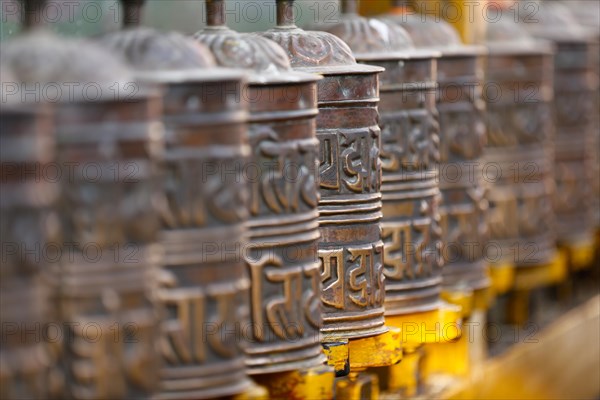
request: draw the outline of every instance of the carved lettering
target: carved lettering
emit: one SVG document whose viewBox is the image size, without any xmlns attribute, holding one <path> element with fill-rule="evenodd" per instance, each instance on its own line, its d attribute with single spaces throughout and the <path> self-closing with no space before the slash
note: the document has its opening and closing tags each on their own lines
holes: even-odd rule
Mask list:
<svg viewBox="0 0 600 400">
<path fill-rule="evenodd" d="M 117 321 L 109 317 L 98 318 L 88 321 L 80 320 L 71 325 L 68 342 L 69 354 L 73 358 L 70 363 L 69 374 L 73 377 L 73 382 L 69 387 L 72 397 L 78 399 L 111 398 L 123 398 L 128 397 L 128 390 L 132 387 L 147 390 L 155 385 L 152 379 L 148 379 L 148 375 L 145 371 L 152 359 L 152 319 L 139 314 L 136 319 L 134 339 L 128 339 L 124 329 L 128 324 L 124 322 Z"/>
<path fill-rule="evenodd" d="M 236 346 L 226 342 L 227 335 L 223 332 L 228 328 L 234 327 L 237 319 L 236 312 L 236 300 L 237 290 L 233 288 L 213 288 L 210 292 L 198 287 L 177 287 L 175 278 L 171 275 L 168 287 L 161 288 L 158 293 L 159 299 L 171 315 L 163 324 L 163 335 L 161 347 L 161 351 L 164 358 L 169 364 L 201 364 L 207 361 L 209 349 L 222 358 L 231 358 L 236 356 Z M 212 313 L 209 306 L 210 301 L 217 305 Z"/>
<path fill-rule="evenodd" d="M 382 133 L 382 142 L 381 159 L 383 171 L 395 172 L 399 171 L 401 167 L 410 168 L 426 167 L 439 160 L 439 147 L 438 125 L 430 112 L 424 108 L 415 110 L 403 111 L 386 115 L 381 125 Z"/>
<path fill-rule="evenodd" d="M 432 220 L 431 216 L 432 212 L 430 204 L 425 200 L 421 200 L 419 210 L 421 217 L 400 223 L 387 224 L 383 227 L 382 234 L 382 238 L 384 242 L 384 273 L 387 278 L 394 280 L 414 279 L 424 276 L 422 275 L 432 273 L 432 268 L 430 255 L 425 253 L 431 243 L 432 224 L 436 224 Z"/>
<path fill-rule="evenodd" d="M 485 213 L 487 213 L 488 205 L 487 201 L 484 196 L 484 192 L 483 188 L 471 188 L 466 191 L 466 201 L 458 204 L 448 204 L 442 208 L 442 227 L 445 237 L 445 243 L 449 246 L 450 252 L 445 255 L 454 260 L 456 256 L 462 256 L 471 259 L 475 259 L 481 256 L 482 243 L 485 239 L 488 233 L 488 228 Z M 476 254 L 468 248 L 469 244 L 479 243 Z"/>
<path fill-rule="evenodd" d="M 381 183 L 381 164 L 379 150 L 380 133 L 378 127 L 364 130 L 341 130 L 337 133 L 323 133 L 319 134 L 320 142 L 320 165 L 319 170 L 321 182 L 321 188 L 332 190 L 342 190 L 341 181 L 346 189 L 353 193 L 361 193 L 379 190 Z"/>
<path fill-rule="evenodd" d="M 321 279 L 323 284 L 322 301 L 328 305 L 340 309 L 344 309 L 344 278 L 345 274 L 344 269 L 344 252 L 343 248 L 332 250 L 319 250 L 319 255 L 322 265 Z"/>
<path fill-rule="evenodd" d="M 263 203 L 270 212 L 278 214 L 285 213 L 292 213 L 301 211 L 301 201 L 309 208 L 315 208 L 317 201 L 315 190 L 316 185 L 314 173 L 311 169 L 316 155 L 316 144 L 311 141 L 299 141 L 279 142 L 276 132 L 267 126 L 261 126 L 253 129 L 251 136 L 251 142 L 256 151 L 254 159 L 260 164 L 261 168 L 260 176 L 252 181 L 251 202 L 251 211 L 253 215 L 260 215 Z"/>
<path fill-rule="evenodd" d="M 320 186 L 325 189 L 339 190 L 340 186 L 339 177 L 339 156 L 338 139 L 336 133 L 322 133 L 318 136 L 321 142 L 320 149 L 320 164 L 319 168 L 320 182 Z"/>
<path fill-rule="evenodd" d="M 240 222 L 244 219 L 246 204 L 245 192 L 226 178 L 233 179 L 236 166 L 234 160 L 205 160 L 200 153 L 197 157 L 171 159 L 167 164 L 167 176 L 164 183 L 167 202 L 161 210 L 162 221 L 165 228 L 172 229 L 191 227 L 199 227 L 207 225 L 210 217 L 226 223 Z M 207 174 L 202 168 L 209 168 L 217 168 L 217 173 Z"/>
<path fill-rule="evenodd" d="M 254 338 L 259 341 L 269 340 L 264 330 L 266 326 L 280 339 L 287 340 L 304 336 L 307 330 L 306 323 L 317 329 L 320 328 L 318 294 L 320 290 L 320 283 L 318 279 L 318 267 L 315 263 L 285 268 L 282 260 L 279 256 L 271 254 L 262 257 L 257 261 L 248 261 L 252 283 L 251 288 L 251 301 L 253 330 Z M 308 280 L 308 287 L 304 290 L 304 283 Z M 267 286 L 271 289 L 275 286 L 275 291 L 267 290 Z"/>
<path fill-rule="evenodd" d="M 206 206 L 202 197 L 202 190 L 201 185 L 192 183 L 202 175 L 199 167 L 199 163 L 197 159 L 183 159 L 178 161 L 172 160 L 167 165 L 165 183 L 165 191 L 168 207 L 163 208 L 162 213 L 162 218 L 165 225 L 169 228 L 173 229 L 181 227 L 202 226 L 206 223 Z"/>
<path fill-rule="evenodd" d="M 321 277 L 323 284 L 322 300 L 325 305 L 338 309 L 347 309 L 352 304 L 361 308 L 383 305 L 384 295 L 383 270 L 382 258 L 384 249 L 382 242 L 375 245 L 361 245 L 329 250 L 319 250 L 319 257 L 321 261 Z"/>
</svg>

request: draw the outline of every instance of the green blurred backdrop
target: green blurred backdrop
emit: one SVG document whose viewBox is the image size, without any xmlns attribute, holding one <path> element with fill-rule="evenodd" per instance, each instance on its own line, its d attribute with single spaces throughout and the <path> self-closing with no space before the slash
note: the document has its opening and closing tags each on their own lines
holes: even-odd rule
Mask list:
<svg viewBox="0 0 600 400">
<path fill-rule="evenodd" d="M 46 6 L 42 13 L 44 23 L 59 33 L 72 36 L 92 36 L 118 29 L 121 18 L 121 8 L 118 0 L 47 0 Z M 166 31 L 174 30 L 190 34 L 202 28 L 205 20 L 204 0 L 148 0 L 143 17 L 143 25 L 150 26 Z M 226 0 L 226 11 L 229 26 L 239 31 L 245 32 L 262 31 L 275 26 L 275 0 Z M 297 0 L 297 23 L 301 26 L 307 26 L 319 21 L 335 18 L 338 14 L 338 0 Z M 21 28 L 21 3 L 17 0 L 0 0 L 0 40 L 5 40 L 19 33 Z"/>
</svg>

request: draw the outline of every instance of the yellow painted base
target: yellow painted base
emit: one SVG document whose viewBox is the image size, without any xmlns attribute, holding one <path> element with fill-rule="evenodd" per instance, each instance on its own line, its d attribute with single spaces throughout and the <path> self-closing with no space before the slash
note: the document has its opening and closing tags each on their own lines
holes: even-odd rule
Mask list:
<svg viewBox="0 0 600 400">
<path fill-rule="evenodd" d="M 334 398 L 334 380 L 335 376 L 333 368 L 326 366 L 321 366 L 302 371 L 294 371 L 283 373 L 266 374 L 253 376 L 253 379 L 260 385 L 266 388 L 269 394 L 269 399 L 321 400 L 329 400 Z"/>
<path fill-rule="evenodd" d="M 269 400 L 269 392 L 266 387 L 257 385 L 258 384 L 253 384 L 247 391 L 241 394 L 232 397 L 232 400 Z"/>
<path fill-rule="evenodd" d="M 335 392 L 335 400 L 379 400 L 379 384 L 377 376 L 372 374 L 364 374 L 356 375 L 352 374 L 351 376 L 337 379 L 336 381 Z"/>
<path fill-rule="evenodd" d="M 433 343 L 453 341 L 460 336 L 462 323 L 462 310 L 460 306 L 443 302 L 440 302 L 440 307 L 433 311 L 397 316 L 386 316 L 386 323 L 401 330 L 403 357 L 400 363 L 378 371 L 380 375 L 385 376 L 387 383 L 385 397 L 400 395 L 410 397 L 416 395 L 422 384 L 422 364 L 423 348 Z"/>
<path fill-rule="evenodd" d="M 402 362 L 396 365 L 389 367 L 388 372 L 388 385 L 387 390 L 388 394 L 396 393 L 408 397 L 414 397 L 418 392 L 422 382 L 422 372 L 423 346 L 421 346 L 405 352 Z"/>
<path fill-rule="evenodd" d="M 502 355 L 487 362 L 475 370 L 478 372 L 462 384 L 447 391 L 435 399 L 461 399 L 466 400 L 481 399 L 496 400 L 519 399 L 595 399 L 600 395 L 600 381 L 597 377 L 600 365 L 600 296 L 596 296 L 585 304 L 560 317 L 528 342 L 517 344 Z"/>
<path fill-rule="evenodd" d="M 404 349 L 417 346 L 421 344 L 434 343 L 445 341 L 451 341 L 457 338 L 460 334 L 462 319 L 462 311 L 460 306 L 442 302 L 439 309 L 426 312 L 412 314 L 393 316 L 386 316 L 386 322 L 388 325 L 400 328 L 402 333 L 401 338 Z"/>
<path fill-rule="evenodd" d="M 327 363 L 334 368 L 337 376 L 343 376 L 353 372 L 359 372 L 372 367 L 380 367 L 389 366 L 397 363 L 402 359 L 401 331 L 397 328 L 391 327 L 388 332 L 383 334 L 365 338 L 340 340 L 335 342 L 323 342 L 323 348 L 328 360 Z"/>
<path fill-rule="evenodd" d="M 484 310 L 477 310 L 472 315 L 470 319 L 464 323 L 461 337 L 455 341 L 443 343 L 435 343 L 424 346 L 425 355 L 423 359 L 423 367 L 422 369 L 425 380 L 429 381 L 440 375 L 450 376 L 456 380 L 465 378 L 472 374 L 478 367 L 483 364 L 487 357 L 487 346 L 486 341 L 483 335 L 483 331 L 486 319 Z M 452 379 L 446 379 L 445 382 L 452 382 Z"/>
<path fill-rule="evenodd" d="M 563 249 L 567 254 L 570 270 L 575 271 L 585 270 L 591 268 L 594 262 L 596 250 L 596 242 L 592 239 L 589 240 L 562 246 Z"/>
<path fill-rule="evenodd" d="M 530 290 L 541 287 L 553 285 L 561 282 L 568 277 L 568 253 L 563 249 L 559 249 L 554 258 L 550 263 L 543 265 L 527 267 L 517 268 L 513 288 L 515 290 Z"/>
<path fill-rule="evenodd" d="M 487 310 L 492 303 L 495 297 L 495 291 L 490 287 L 473 291 L 471 290 L 443 290 L 441 294 L 442 299 L 447 302 L 461 307 L 462 311 L 462 319 L 470 318 L 469 317 L 475 310 Z"/>
<path fill-rule="evenodd" d="M 503 294 L 507 292 L 513 287 L 516 273 L 516 268 L 514 264 L 510 263 L 503 263 L 497 264 L 490 265 L 490 276 L 492 284 L 492 288 L 496 295 Z"/>
<path fill-rule="evenodd" d="M 460 338 L 452 342 L 430 344 L 424 347 L 426 353 L 423 363 L 423 375 L 428 379 L 437 375 L 449 375 L 459 378 L 468 376 L 470 370 L 469 347 L 469 337 L 464 331 Z"/>
</svg>

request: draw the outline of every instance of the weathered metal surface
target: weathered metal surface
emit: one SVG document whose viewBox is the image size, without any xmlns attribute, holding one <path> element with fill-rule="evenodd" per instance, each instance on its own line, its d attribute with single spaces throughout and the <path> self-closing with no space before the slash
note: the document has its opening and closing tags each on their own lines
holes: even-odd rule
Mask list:
<svg viewBox="0 0 600 400">
<path fill-rule="evenodd" d="M 549 44 L 532 38 L 516 21 L 510 10 L 504 8 L 502 19 L 488 25 L 486 43 L 489 50 L 486 71 L 486 90 L 488 134 L 488 145 L 485 152 L 486 167 L 496 170 L 491 177 L 488 196 L 490 207 L 489 221 L 490 241 L 488 248 L 488 258 L 499 265 L 504 260 L 520 267 L 548 264 L 556 253 L 555 215 L 552 206 L 552 197 L 554 193 L 553 170 L 553 141 L 554 127 L 550 108 L 553 97 L 553 51 Z"/>
<path fill-rule="evenodd" d="M 164 109 L 163 120 L 166 128 L 165 157 L 162 187 L 165 198 L 161 213 L 161 239 L 165 253 L 157 296 L 167 311 L 162 323 L 160 389 L 155 399 L 213 398 L 243 393 L 251 382 L 246 376 L 243 352 L 243 333 L 248 324 L 247 296 L 249 283 L 244 268 L 243 254 L 247 240 L 246 233 L 248 186 L 243 176 L 250 153 L 246 128 L 247 102 L 241 97 L 246 86 L 241 72 L 216 68 L 209 50 L 192 39 L 176 33 L 164 34 L 143 27 L 114 33 L 103 38 L 103 44 L 126 59 L 137 71 L 144 71 L 143 79 L 156 82 L 164 86 Z"/>
<path fill-rule="evenodd" d="M 594 62 L 594 72 L 597 85 L 600 80 L 600 2 L 590 1 L 574 0 L 561 2 L 568 7 L 579 23 L 588 30 L 591 37 L 590 50 L 592 53 L 589 58 Z M 591 207 L 594 214 L 594 220 L 596 227 L 600 227 L 600 111 L 600 91 L 597 86 L 594 94 L 594 101 L 591 115 L 593 126 L 589 130 L 590 137 L 587 148 L 590 153 L 592 161 L 590 171 L 590 175 L 592 180 Z"/>
<path fill-rule="evenodd" d="M 323 316 L 324 323 L 321 331 L 328 339 L 365 337 L 387 332 L 384 322 L 384 304 L 383 246 L 379 224 L 381 219 L 381 193 L 380 130 L 377 124 L 378 84 L 378 74 L 384 69 L 357 64 L 349 47 L 336 37 L 328 33 L 303 31 L 295 26 L 293 1 L 277 1 L 278 27 L 261 34 L 281 45 L 287 53 L 295 70 L 321 74 L 324 79 L 318 82 L 318 99 L 317 136 L 320 142 L 319 155 L 320 197 L 319 205 L 321 238 L 318 252 L 321 265 Z"/>
<path fill-rule="evenodd" d="M 317 86 L 318 76 L 293 72 L 286 54 L 276 43 L 256 35 L 240 34 L 225 27 L 224 1 L 207 1 L 208 28 L 195 34 L 195 39 L 209 47 L 220 65 L 230 67 L 243 67 L 251 72 L 248 89 L 244 94 L 250 103 L 249 126 L 249 141 L 252 150 L 250 168 L 246 169 L 251 188 L 249 229 L 250 243 L 245 255 L 251 282 L 250 294 L 251 324 L 246 331 L 250 339 L 245 348 L 248 373 L 255 374 L 305 370 L 322 364 L 324 359 L 320 343 L 321 312 L 320 295 L 322 289 L 317 255 L 318 231 L 318 191 L 316 179 L 316 162 L 319 142 L 316 138 Z"/>
<path fill-rule="evenodd" d="M 160 102 L 157 96 L 146 96 L 135 99 L 117 99 L 99 103 L 78 102 L 65 105 L 59 109 L 57 130 L 59 163 L 63 166 L 75 164 L 73 180 L 64 185 L 60 205 L 65 243 L 79 242 L 82 246 L 75 246 L 73 262 L 66 262 L 61 266 L 59 304 L 61 320 L 75 323 L 72 340 L 66 341 L 64 350 L 65 372 L 68 383 L 67 396 L 75 398 L 98 397 L 134 397 L 146 395 L 155 389 L 157 361 L 156 354 L 157 314 L 150 295 L 153 274 L 160 261 L 155 246 L 158 230 L 157 214 L 152 201 L 157 194 L 155 157 L 153 153 L 162 140 L 161 127 L 152 124 L 160 119 Z M 95 323 L 101 327 L 102 336 L 98 342 L 88 341 L 86 327 Z M 100 259 L 92 263 L 86 254 L 88 245 L 101 249 Z M 98 166 L 103 175 L 97 183 L 88 174 L 90 165 Z M 117 175 L 107 175 L 116 166 Z M 116 260 L 112 251 L 116 246 L 118 256 Z M 85 374 L 81 365 L 87 365 L 89 369 Z M 105 124 L 113 116 L 113 124 Z"/>
<path fill-rule="evenodd" d="M 441 128 L 440 141 L 440 187 L 443 199 L 440 207 L 443 248 L 443 254 L 446 264 L 443 270 L 443 286 L 448 288 L 465 286 L 477 290 L 488 286 L 487 267 L 483 252 L 487 242 L 487 228 L 486 219 L 487 205 L 482 157 L 485 140 L 485 125 L 483 119 L 484 105 L 481 92 L 482 72 L 480 64 L 482 51 L 479 47 L 462 45 L 457 34 L 451 26 L 443 21 L 430 16 L 403 13 L 389 16 L 386 20 L 400 25 L 408 31 L 417 48 L 439 50 L 442 54 L 437 65 L 439 89 L 437 95 L 437 106 Z"/>
<path fill-rule="evenodd" d="M 556 45 L 554 88 L 555 95 L 553 112 L 556 119 L 556 133 L 554 141 L 556 190 L 554 200 L 554 204 L 557 220 L 558 243 L 569 246 L 593 241 L 594 224 L 592 202 L 592 182 L 593 158 L 586 145 L 592 136 L 593 116 L 598 111 L 593 108 L 594 94 L 598 87 L 598 80 L 594 72 L 594 64 L 598 62 L 593 44 L 594 38 L 580 26 L 567 8 L 559 2 L 543 1 L 534 5 L 538 10 L 535 19 L 523 19 L 523 24 L 534 37 L 551 40 Z M 529 2 L 523 1 L 521 6 L 525 6 Z"/>
<path fill-rule="evenodd" d="M 0 109 L 0 231 L 2 254 L 0 269 L 0 396 L 4 399 L 37 398 L 44 399 L 51 394 L 55 365 L 51 352 L 43 338 L 44 323 L 54 322 L 49 314 L 48 299 L 49 292 L 42 278 L 54 258 L 57 242 L 60 238 L 60 226 L 55 209 L 59 194 L 59 188 L 50 171 L 57 172 L 54 164 L 55 146 L 51 107 L 43 103 L 23 103 L 21 85 L 3 65 L 0 69 L 2 89 L 2 105 Z"/>
<path fill-rule="evenodd" d="M 433 51 L 416 50 L 407 32 L 400 27 L 377 19 L 367 19 L 356 14 L 357 1 L 345 1 L 339 22 L 323 28 L 344 40 L 352 50 L 358 62 L 382 67 L 386 69 L 380 76 L 379 124 L 382 137 L 381 157 L 383 178 L 382 190 L 383 198 L 382 238 L 384 243 L 385 305 L 386 316 L 434 310 L 439 307 L 439 295 L 442 281 L 441 232 L 438 205 L 440 198 L 438 178 L 439 146 L 439 128 L 435 103 L 436 77 L 436 59 L 440 54 Z"/>
<path fill-rule="evenodd" d="M 160 262 L 156 246 L 159 223 L 154 205 L 156 198 L 156 163 L 162 143 L 162 130 L 158 121 L 160 117 L 160 100 L 154 92 L 141 90 L 134 96 L 115 93 L 116 87 L 123 89 L 128 84 L 136 85 L 128 69 L 110 54 L 92 43 L 58 38 L 42 31 L 26 35 L 7 44 L 2 50 L 3 61 L 12 66 L 18 80 L 43 88 L 50 85 L 62 91 L 56 101 L 56 159 L 59 170 L 60 195 L 58 207 L 63 238 L 58 247 L 61 256 L 52 269 L 54 305 L 60 323 L 60 336 L 53 346 L 58 358 L 56 379 L 64 381 L 64 390 L 56 395 L 60 398 L 128 398 L 147 397 L 154 391 L 157 375 L 157 351 L 158 316 L 150 292 L 155 266 Z M 86 89 L 93 86 L 96 90 L 93 94 Z"/>
</svg>

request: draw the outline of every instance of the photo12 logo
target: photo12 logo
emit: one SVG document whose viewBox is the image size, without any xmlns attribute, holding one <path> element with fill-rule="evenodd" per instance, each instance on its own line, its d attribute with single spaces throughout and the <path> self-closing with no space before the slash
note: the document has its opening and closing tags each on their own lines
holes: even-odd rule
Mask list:
<svg viewBox="0 0 600 400">
<path fill-rule="evenodd" d="M 28 20 L 41 24 L 64 23 L 98 23 L 103 20 L 112 21 L 118 23 L 121 19 L 121 7 L 119 1 L 107 0 L 100 1 L 80 0 L 62 0 L 32 1 L 30 6 L 25 1 L 11 0 L 2 0 L 0 6 L 0 11 L 2 15 L 1 21 L 4 23 L 11 21 L 17 21 L 22 22 Z"/>
</svg>

